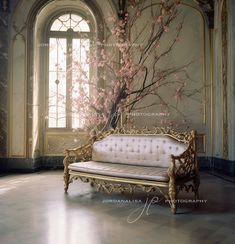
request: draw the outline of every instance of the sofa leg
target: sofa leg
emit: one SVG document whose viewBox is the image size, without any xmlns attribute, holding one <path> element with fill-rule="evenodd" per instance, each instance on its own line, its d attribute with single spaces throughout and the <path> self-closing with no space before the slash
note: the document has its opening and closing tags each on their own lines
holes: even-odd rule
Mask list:
<svg viewBox="0 0 235 244">
<path fill-rule="evenodd" d="M 177 199 L 177 195 L 175 181 L 171 179 L 170 178 L 169 185 L 169 191 L 168 193 L 170 202 L 171 210 L 173 214 L 176 214 L 177 209 L 177 205 L 176 203 Z"/>
<path fill-rule="evenodd" d="M 64 172 L 64 192 L 67 193 L 70 181 L 70 174 L 68 172 Z"/>
<path fill-rule="evenodd" d="M 69 154 L 67 151 L 67 154 L 63 161 L 64 167 L 64 192 L 67 193 L 70 181 L 70 177 L 69 170 L 68 165 L 69 167 Z"/>
<path fill-rule="evenodd" d="M 200 179 L 199 175 L 196 175 L 194 179 L 193 178 L 194 191 L 196 200 L 197 199 L 199 199 L 199 191 Z"/>
</svg>

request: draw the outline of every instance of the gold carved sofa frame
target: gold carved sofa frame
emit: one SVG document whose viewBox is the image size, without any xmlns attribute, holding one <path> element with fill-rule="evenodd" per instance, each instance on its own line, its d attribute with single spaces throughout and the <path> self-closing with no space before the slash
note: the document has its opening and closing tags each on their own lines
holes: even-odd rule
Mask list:
<svg viewBox="0 0 235 244">
<path fill-rule="evenodd" d="M 87 144 L 73 149 L 66 149 L 66 156 L 63 161 L 64 165 L 64 189 L 67 194 L 69 184 L 74 180 L 79 179 L 85 182 L 89 182 L 93 185 L 109 193 L 114 191 L 121 192 L 128 191 L 133 192 L 137 187 L 148 193 L 158 191 L 163 194 L 170 206 L 173 213 L 176 213 L 177 207 L 177 196 L 179 191 L 185 189 L 188 193 L 190 190 L 194 193 L 196 198 L 198 198 L 198 192 L 200 181 L 196 150 L 195 131 L 180 133 L 168 128 L 161 128 L 157 127 L 152 130 L 146 128 L 142 129 L 132 129 L 118 128 L 109 130 L 97 136 L 93 136 Z M 160 181 L 139 179 L 111 176 L 86 172 L 81 172 L 68 168 L 75 162 L 86 162 L 92 160 L 92 149 L 95 142 L 102 140 L 111 135 L 158 135 L 167 136 L 181 143 L 187 143 L 187 147 L 185 151 L 179 155 L 171 155 L 170 164 L 167 170 L 169 180 L 164 182 Z"/>
</svg>

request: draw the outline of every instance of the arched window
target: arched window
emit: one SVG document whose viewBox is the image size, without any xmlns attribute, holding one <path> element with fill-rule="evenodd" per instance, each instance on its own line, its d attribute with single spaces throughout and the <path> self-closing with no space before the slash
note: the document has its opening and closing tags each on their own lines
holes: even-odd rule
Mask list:
<svg viewBox="0 0 235 244">
<path fill-rule="evenodd" d="M 90 45 L 92 34 L 92 29 L 88 20 L 77 14 L 69 12 L 71 13 L 65 13 L 53 19 L 48 32 L 48 41 L 49 45 L 48 52 L 48 86 L 47 90 L 48 94 L 48 128 L 65 128 L 70 129 L 82 127 L 82 119 L 79 117 L 78 110 L 72 101 L 74 99 L 78 99 L 79 95 L 79 86 L 87 84 L 89 82 L 82 82 L 82 80 L 87 80 L 90 76 L 90 69 L 88 61 L 88 57 L 90 49 Z M 89 89 L 87 86 L 87 93 L 89 96 Z"/>
</svg>

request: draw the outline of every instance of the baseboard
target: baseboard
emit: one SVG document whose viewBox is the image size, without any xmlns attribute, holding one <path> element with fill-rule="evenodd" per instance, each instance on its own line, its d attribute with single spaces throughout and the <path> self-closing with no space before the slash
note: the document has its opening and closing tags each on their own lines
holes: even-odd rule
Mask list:
<svg viewBox="0 0 235 244">
<path fill-rule="evenodd" d="M 8 158 L 0 158 L 0 172 L 5 172 L 7 168 Z"/>
<path fill-rule="evenodd" d="M 3 172 L 18 172 L 29 173 L 34 172 L 40 169 L 40 165 L 41 161 L 39 158 L 34 159 L 30 158 L 0 158 L 0 171 Z"/>
<path fill-rule="evenodd" d="M 63 168 L 63 162 L 64 156 L 43 156 L 45 157 L 41 157 L 41 168 L 46 169 L 54 169 Z"/>
<path fill-rule="evenodd" d="M 34 172 L 39 170 L 48 169 L 63 169 L 63 156 L 42 156 L 44 157 L 34 158 L 35 159 L 29 158 L 0 158 L 0 172 Z M 235 161 L 233 161 L 212 157 L 198 157 L 199 167 L 200 171 L 209 171 L 214 172 L 225 175 L 231 177 L 235 177 Z"/>
<path fill-rule="evenodd" d="M 219 173 L 226 175 L 230 177 L 235 177 L 235 161 L 227 160 L 219 158 L 215 158 L 215 156 L 212 161 L 212 165 L 211 169 L 216 172 Z"/>
<path fill-rule="evenodd" d="M 0 158 L 0 172 L 16 172 L 29 173 L 45 169 L 58 169 L 63 168 L 63 156 L 55 156 L 51 157 L 45 156 L 44 157 L 32 158 Z"/>
<path fill-rule="evenodd" d="M 210 157 L 198 157 L 198 159 L 199 167 L 200 171 L 205 171 L 211 169 L 212 165 L 212 158 Z"/>
</svg>

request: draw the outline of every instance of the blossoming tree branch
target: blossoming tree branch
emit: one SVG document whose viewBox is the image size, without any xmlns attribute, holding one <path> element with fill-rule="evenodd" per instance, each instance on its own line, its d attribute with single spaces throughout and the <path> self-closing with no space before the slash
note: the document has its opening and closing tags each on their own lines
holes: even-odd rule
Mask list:
<svg viewBox="0 0 235 244">
<path fill-rule="evenodd" d="M 177 21 L 177 26 L 174 22 L 178 17 L 178 9 L 181 1 L 176 0 L 163 0 L 158 3 L 154 3 L 150 0 L 129 1 L 128 11 L 122 12 L 122 17 L 110 16 L 106 21 L 106 28 L 110 33 L 108 38 L 102 41 L 93 40 L 93 42 L 82 42 L 85 58 L 76 63 L 76 69 L 75 73 L 77 82 L 72 88 L 71 93 L 73 104 L 73 113 L 78 113 L 82 125 L 88 129 L 95 128 L 101 130 L 105 130 L 111 127 L 115 128 L 118 124 L 122 115 L 127 114 L 133 111 L 145 111 L 152 107 L 157 108 L 162 112 L 169 114 L 173 111 L 182 115 L 184 115 L 183 111 L 180 111 L 179 104 L 185 97 L 194 99 L 195 94 L 202 92 L 197 89 L 190 90 L 187 85 L 192 81 L 186 72 L 190 62 L 179 67 L 172 66 L 164 61 L 172 51 L 177 43 L 180 39 L 180 35 L 183 25 L 183 19 Z M 128 116 L 122 116 L 123 123 L 131 122 Z"/>
</svg>

